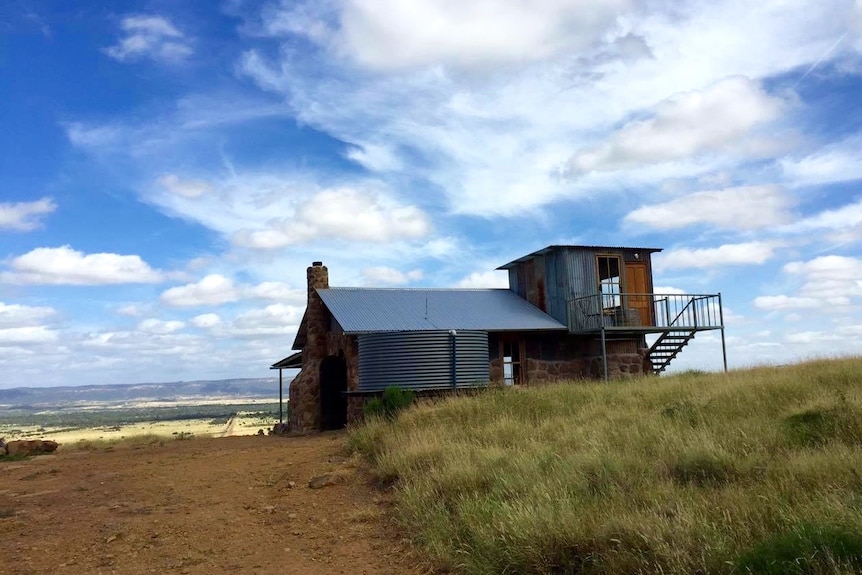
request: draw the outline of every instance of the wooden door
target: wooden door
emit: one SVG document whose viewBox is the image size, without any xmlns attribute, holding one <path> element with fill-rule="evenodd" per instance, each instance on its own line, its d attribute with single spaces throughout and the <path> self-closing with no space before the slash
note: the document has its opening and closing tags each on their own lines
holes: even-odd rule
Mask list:
<svg viewBox="0 0 862 575">
<path fill-rule="evenodd" d="M 654 325 L 652 314 L 653 312 L 652 298 L 649 294 L 650 288 L 648 278 L 647 266 L 645 262 L 625 262 L 625 269 L 626 282 L 625 291 L 630 294 L 640 294 L 627 296 L 627 308 L 639 310 L 638 311 L 642 325 L 649 326 Z"/>
</svg>

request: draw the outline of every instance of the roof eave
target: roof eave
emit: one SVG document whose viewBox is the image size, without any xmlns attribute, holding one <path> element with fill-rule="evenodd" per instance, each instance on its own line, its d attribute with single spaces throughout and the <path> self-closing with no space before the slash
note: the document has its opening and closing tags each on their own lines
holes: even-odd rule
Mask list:
<svg viewBox="0 0 862 575">
<path fill-rule="evenodd" d="M 517 264 L 530 260 L 537 256 L 544 255 L 556 249 L 566 248 L 570 249 L 597 250 L 633 250 L 654 253 L 663 251 L 663 248 L 640 247 L 634 246 L 609 246 L 587 245 L 550 245 L 546 247 L 511 261 L 496 268 L 496 270 L 507 270 Z"/>
</svg>

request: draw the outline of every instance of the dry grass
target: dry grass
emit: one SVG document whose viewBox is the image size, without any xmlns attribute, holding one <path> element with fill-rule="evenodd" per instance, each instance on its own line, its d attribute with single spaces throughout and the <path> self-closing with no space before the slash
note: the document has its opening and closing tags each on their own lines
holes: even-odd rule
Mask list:
<svg viewBox="0 0 862 575">
<path fill-rule="evenodd" d="M 716 374 L 693 374 L 606 384 L 581 382 L 526 389 L 499 389 L 474 397 L 456 398 L 414 407 L 392 422 L 377 419 L 351 431 L 350 444 L 371 460 L 380 482 L 396 484 L 400 519 L 436 567 L 464 573 L 850 573 L 862 571 L 862 357 Z"/>
</svg>

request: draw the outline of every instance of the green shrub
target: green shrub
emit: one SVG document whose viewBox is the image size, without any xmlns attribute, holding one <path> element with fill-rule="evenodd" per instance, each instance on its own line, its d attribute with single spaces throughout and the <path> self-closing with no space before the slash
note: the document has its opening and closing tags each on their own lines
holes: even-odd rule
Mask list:
<svg viewBox="0 0 862 575">
<path fill-rule="evenodd" d="M 700 486 L 718 486 L 732 481 L 737 475 L 732 465 L 724 459 L 716 455 L 705 453 L 689 453 L 683 455 L 671 466 L 670 473 L 673 480 L 680 484 L 692 484 Z"/>
<path fill-rule="evenodd" d="M 678 401 L 666 406 L 661 412 L 662 416 L 672 420 L 685 422 L 692 426 L 696 426 L 701 421 L 702 417 L 700 410 L 696 405 L 689 401 Z"/>
<path fill-rule="evenodd" d="M 412 390 L 405 389 L 398 387 L 392 386 L 386 388 L 380 397 L 376 397 L 372 399 L 365 404 L 364 411 L 365 415 L 373 417 L 375 416 L 390 419 L 394 419 L 402 411 L 408 407 L 413 403 L 415 395 Z"/>
<path fill-rule="evenodd" d="M 736 563 L 738 572 L 747 573 L 784 575 L 788 574 L 803 575 L 827 573 L 858 572 L 862 567 L 862 532 L 841 527 L 804 524 L 793 531 L 777 534 L 762 541 L 742 554 Z"/>
<path fill-rule="evenodd" d="M 792 444 L 808 447 L 814 447 L 821 446 L 833 440 L 852 445 L 862 444 L 862 410 L 856 409 L 842 402 L 838 406 L 826 408 L 824 407 L 811 409 L 793 415 L 784 419 L 784 427 L 785 435 Z"/>
</svg>

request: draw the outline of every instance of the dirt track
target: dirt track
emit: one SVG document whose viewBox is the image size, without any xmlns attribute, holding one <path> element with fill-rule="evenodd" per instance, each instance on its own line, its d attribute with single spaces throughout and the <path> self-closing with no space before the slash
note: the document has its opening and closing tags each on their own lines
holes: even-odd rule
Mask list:
<svg viewBox="0 0 862 575">
<path fill-rule="evenodd" d="M 28 460 L 0 462 L 0 575 L 104 573 L 263 574 L 419 574 L 406 543 L 388 517 L 389 497 L 372 487 L 354 460 L 345 460 L 343 433 L 291 438 L 250 436 L 187 440 L 166 440 L 162 446 L 120 447 L 107 451 L 58 453 Z M 343 478 L 343 483 L 310 490 L 309 479 L 330 471 Z"/>
</svg>

